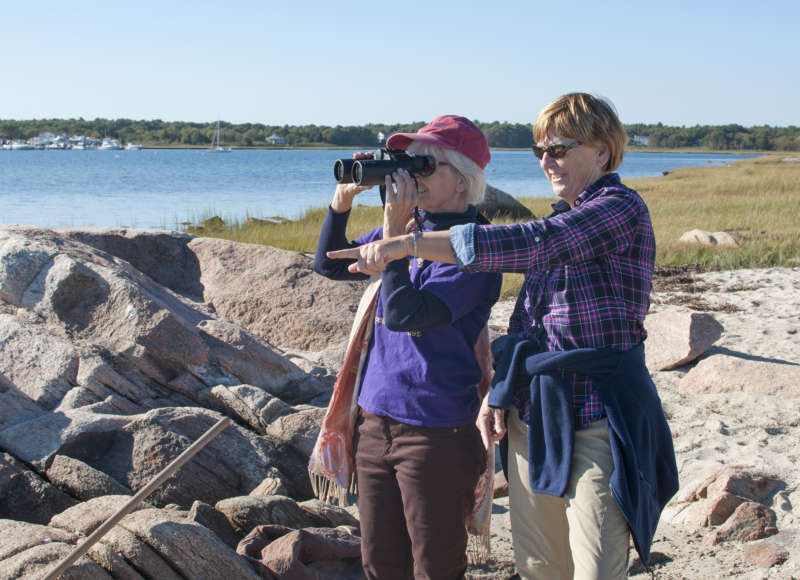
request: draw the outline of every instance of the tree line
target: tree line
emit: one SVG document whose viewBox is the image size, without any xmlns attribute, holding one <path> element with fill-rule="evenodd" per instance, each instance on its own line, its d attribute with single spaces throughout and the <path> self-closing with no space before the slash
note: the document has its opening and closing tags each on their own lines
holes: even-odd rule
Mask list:
<svg viewBox="0 0 800 580">
<path fill-rule="evenodd" d="M 85 120 L 79 119 L 0 120 L 0 139 L 12 140 L 32 138 L 44 132 L 100 138 L 108 137 L 149 146 L 175 146 L 200 147 L 211 144 L 217 122 L 202 123 L 154 120 L 104 119 Z M 691 127 L 668 126 L 659 124 L 625 124 L 630 144 L 654 148 L 705 148 L 719 150 L 773 150 L 800 151 L 800 128 L 796 126 L 783 127 L 761 126 L 746 127 L 736 124 L 714 126 L 698 125 Z M 221 140 L 225 145 L 244 147 L 260 147 L 268 144 L 266 139 L 274 135 L 284 138 L 291 147 L 321 146 L 372 147 L 377 145 L 379 132 L 386 135 L 396 132 L 415 132 L 424 122 L 405 124 L 371 124 L 360 126 L 283 125 L 279 126 L 256 123 L 238 123 L 220 122 Z M 487 136 L 490 147 L 500 148 L 529 148 L 533 143 L 530 124 L 475 121 Z"/>
</svg>

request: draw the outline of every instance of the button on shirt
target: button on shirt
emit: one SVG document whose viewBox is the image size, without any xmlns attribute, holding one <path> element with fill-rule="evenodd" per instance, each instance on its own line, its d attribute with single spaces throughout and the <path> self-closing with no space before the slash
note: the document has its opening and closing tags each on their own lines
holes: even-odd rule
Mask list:
<svg viewBox="0 0 800 580">
<path fill-rule="evenodd" d="M 635 191 L 623 185 L 615 172 L 602 177 L 579 195 L 574 207 L 546 218 L 522 224 L 487 226 L 468 224 L 450 228 L 450 239 L 459 267 L 466 271 L 516 272 L 525 274 L 525 281 L 510 319 L 508 332 L 540 340 L 545 350 L 558 351 L 580 348 L 610 348 L 627 350 L 645 340 L 644 320 L 649 304 L 655 254 L 655 240 L 647 206 Z M 585 376 L 566 372 L 561 376 L 571 389 L 576 428 L 582 428 L 603 417 L 604 410 L 595 388 Z M 527 421 L 527 392 L 520 391 L 517 405 Z"/>
</svg>

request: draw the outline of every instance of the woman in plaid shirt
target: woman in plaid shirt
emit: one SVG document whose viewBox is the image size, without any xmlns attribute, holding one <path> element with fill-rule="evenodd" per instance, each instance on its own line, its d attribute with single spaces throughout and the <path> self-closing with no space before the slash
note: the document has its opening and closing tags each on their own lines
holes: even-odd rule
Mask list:
<svg viewBox="0 0 800 580">
<path fill-rule="evenodd" d="M 517 568 L 522 578 L 625 578 L 630 534 L 645 564 L 661 510 L 679 485 L 669 429 L 658 396 L 643 361 L 644 319 L 648 308 L 654 265 L 655 239 L 647 207 L 639 194 L 622 184 L 614 170 L 620 165 L 627 135 L 610 104 L 584 92 L 561 96 L 541 110 L 534 124 L 534 153 L 559 200 L 550 216 L 532 222 L 502 226 L 462 225 L 415 240 L 403 235 L 332 257 L 358 258 L 350 269 L 368 273 L 381 270 L 389 260 L 412 253 L 428 259 L 457 264 L 464 271 L 524 272 L 525 281 L 509 323 L 508 334 L 493 345 L 498 371 L 478 420 L 485 443 L 501 439 L 509 485 L 512 532 Z"/>
</svg>

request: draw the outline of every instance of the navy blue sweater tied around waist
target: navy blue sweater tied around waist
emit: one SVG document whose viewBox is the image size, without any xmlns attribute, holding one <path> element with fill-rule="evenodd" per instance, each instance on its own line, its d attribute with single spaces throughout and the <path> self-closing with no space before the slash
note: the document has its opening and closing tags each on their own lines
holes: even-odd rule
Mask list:
<svg viewBox="0 0 800 580">
<path fill-rule="evenodd" d="M 540 352 L 536 341 L 513 335 L 497 338 L 491 345 L 496 366 L 488 402 L 491 407 L 510 410 L 515 388 L 520 380 L 529 382 L 531 409 L 528 442 L 531 487 L 536 492 L 562 497 L 569 481 L 574 439 L 574 431 L 571 395 L 561 382 L 560 374 L 563 369 L 589 376 L 595 382 L 607 415 L 614 469 L 610 479 L 610 488 L 630 528 L 638 552 L 643 562 L 648 563 L 652 541 L 662 509 L 679 488 L 678 474 L 671 434 L 658 394 L 645 365 L 643 343 L 627 351 L 604 348 L 585 348 L 566 351 Z M 500 444 L 503 469 L 507 469 L 507 437 Z"/>
</svg>

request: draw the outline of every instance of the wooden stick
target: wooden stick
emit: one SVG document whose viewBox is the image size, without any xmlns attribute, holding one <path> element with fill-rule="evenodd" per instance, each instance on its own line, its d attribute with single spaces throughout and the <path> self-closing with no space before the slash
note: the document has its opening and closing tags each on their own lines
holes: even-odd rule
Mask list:
<svg viewBox="0 0 800 580">
<path fill-rule="evenodd" d="M 230 417 L 223 417 L 196 441 L 165 467 L 144 487 L 139 490 L 121 509 L 107 520 L 92 533 L 83 543 L 79 545 L 44 578 L 44 580 L 55 580 L 76 561 L 83 555 L 127 514 L 190 459 L 228 426 L 231 422 Z"/>
</svg>

